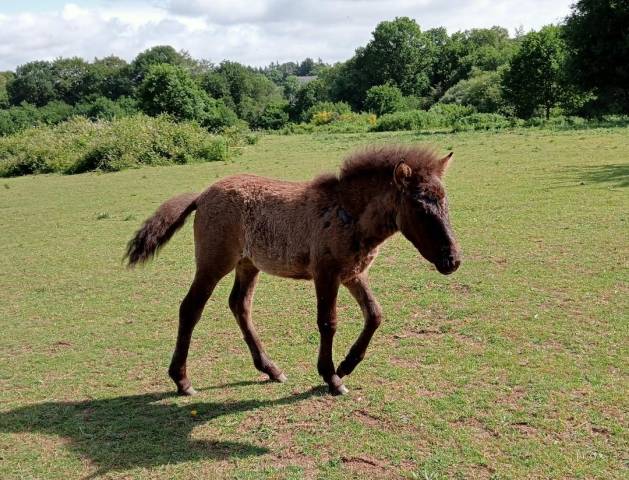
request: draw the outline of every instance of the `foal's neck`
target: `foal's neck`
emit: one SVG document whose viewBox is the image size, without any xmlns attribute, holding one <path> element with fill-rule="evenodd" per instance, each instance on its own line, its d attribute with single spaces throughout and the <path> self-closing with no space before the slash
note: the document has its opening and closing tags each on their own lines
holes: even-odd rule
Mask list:
<svg viewBox="0 0 629 480">
<path fill-rule="evenodd" d="M 347 210 L 356 222 L 357 233 L 363 246 L 369 249 L 374 248 L 398 230 L 395 219 L 397 214 L 398 194 L 393 182 L 384 181 L 376 176 L 363 176 L 358 178 L 350 179 L 342 182 L 342 187 L 340 193 L 342 207 Z"/>
</svg>

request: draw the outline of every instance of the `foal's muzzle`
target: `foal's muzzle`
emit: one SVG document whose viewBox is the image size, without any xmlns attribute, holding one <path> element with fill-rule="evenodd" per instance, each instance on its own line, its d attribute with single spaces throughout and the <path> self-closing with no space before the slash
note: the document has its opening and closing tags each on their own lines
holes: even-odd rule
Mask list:
<svg viewBox="0 0 629 480">
<path fill-rule="evenodd" d="M 441 274 L 448 275 L 456 271 L 459 267 L 461 263 L 460 257 L 458 253 L 451 253 L 444 256 L 436 262 L 435 261 L 435 266 Z"/>
</svg>

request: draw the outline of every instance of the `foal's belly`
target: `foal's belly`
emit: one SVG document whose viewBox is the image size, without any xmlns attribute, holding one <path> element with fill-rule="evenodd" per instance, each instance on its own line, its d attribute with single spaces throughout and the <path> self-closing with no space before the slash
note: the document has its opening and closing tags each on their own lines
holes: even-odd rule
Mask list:
<svg viewBox="0 0 629 480">
<path fill-rule="evenodd" d="M 271 275 L 277 276 L 285 278 L 310 280 L 313 277 L 308 268 L 308 266 L 299 261 L 291 262 L 285 262 L 278 259 L 269 258 L 263 255 L 259 255 L 253 254 L 250 258 L 251 262 L 260 270 Z"/>
</svg>

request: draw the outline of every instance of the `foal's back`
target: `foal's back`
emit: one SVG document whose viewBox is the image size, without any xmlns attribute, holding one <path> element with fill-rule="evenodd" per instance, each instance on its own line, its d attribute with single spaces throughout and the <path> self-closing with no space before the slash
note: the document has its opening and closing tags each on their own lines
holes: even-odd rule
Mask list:
<svg viewBox="0 0 629 480">
<path fill-rule="evenodd" d="M 257 268 L 275 275 L 294 278 L 310 278 L 309 270 L 311 245 L 319 225 L 317 210 L 323 193 L 311 182 L 291 182 L 250 175 L 235 175 L 216 182 L 200 195 L 197 201 L 197 211 L 195 219 L 195 240 L 197 244 L 197 256 L 203 255 L 207 248 L 216 249 L 221 242 L 221 248 L 251 260 Z"/>
</svg>

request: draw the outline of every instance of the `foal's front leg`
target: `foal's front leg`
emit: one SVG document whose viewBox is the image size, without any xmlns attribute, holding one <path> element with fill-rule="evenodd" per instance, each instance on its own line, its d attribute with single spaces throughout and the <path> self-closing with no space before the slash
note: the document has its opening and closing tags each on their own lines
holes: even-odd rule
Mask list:
<svg viewBox="0 0 629 480">
<path fill-rule="evenodd" d="M 333 345 L 333 339 L 337 326 L 336 301 L 340 282 L 337 277 L 329 275 L 322 275 L 315 278 L 315 288 L 317 296 L 317 322 L 320 334 L 320 347 L 318 361 L 317 365 L 319 374 L 323 377 L 324 381 L 328 384 L 330 393 L 334 395 L 344 394 L 348 391 L 335 371 L 332 355 Z"/>
<path fill-rule="evenodd" d="M 368 285 L 368 279 L 366 274 L 362 274 L 349 281 L 344 284 L 360 306 L 363 313 L 365 324 L 361 333 L 338 368 L 337 373 L 340 378 L 351 373 L 354 369 L 363 359 L 372 337 L 382 320 L 382 316 L 381 309 L 378 303 Z"/>
</svg>

